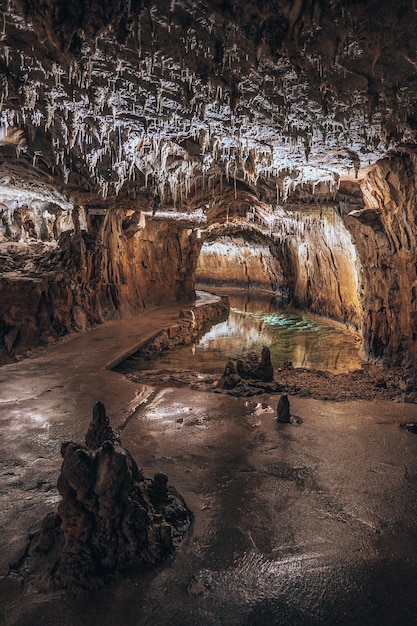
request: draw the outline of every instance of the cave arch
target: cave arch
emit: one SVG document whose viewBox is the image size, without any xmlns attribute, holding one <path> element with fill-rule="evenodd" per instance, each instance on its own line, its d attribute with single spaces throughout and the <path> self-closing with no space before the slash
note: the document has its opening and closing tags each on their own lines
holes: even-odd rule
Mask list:
<svg viewBox="0 0 417 626">
<path fill-rule="evenodd" d="M 351 325 L 358 329 L 362 328 L 363 313 L 360 290 L 362 269 L 355 245 L 335 204 L 299 206 L 284 208 L 268 206 L 258 201 L 247 208 L 241 202 L 226 210 L 223 205 L 218 213 L 212 212 L 212 221 L 200 234 L 201 244 L 196 265 L 196 282 L 215 286 L 219 285 L 254 288 L 269 291 L 297 306 Z"/>
</svg>

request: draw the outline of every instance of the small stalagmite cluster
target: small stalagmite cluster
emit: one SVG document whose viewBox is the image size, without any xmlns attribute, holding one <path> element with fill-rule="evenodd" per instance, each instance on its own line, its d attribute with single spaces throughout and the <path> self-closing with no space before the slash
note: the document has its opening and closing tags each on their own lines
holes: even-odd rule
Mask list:
<svg viewBox="0 0 417 626">
<path fill-rule="evenodd" d="M 280 387 L 274 380 L 274 371 L 271 361 L 270 348 L 263 346 L 260 358 L 253 350 L 244 358 L 237 359 L 236 363 L 230 359 L 226 365 L 225 370 L 220 380 L 214 382 L 214 389 L 217 391 L 221 390 L 231 395 L 242 397 L 248 397 L 262 393 L 279 391 Z"/>
<path fill-rule="evenodd" d="M 57 485 L 61 498 L 57 513 L 51 513 L 45 517 L 38 532 L 31 536 L 28 550 L 22 562 L 21 571 L 26 578 L 41 588 L 95 588 L 111 580 L 129 567 L 158 563 L 173 553 L 190 526 L 193 515 L 178 492 L 168 484 L 168 477 L 162 473 L 156 473 L 153 480 L 146 480 L 129 451 L 122 447 L 106 416 L 104 405 L 97 403 L 93 411 L 93 420 L 86 435 L 86 445 L 72 442 L 63 443 L 61 450 L 63 461 Z"/>
</svg>

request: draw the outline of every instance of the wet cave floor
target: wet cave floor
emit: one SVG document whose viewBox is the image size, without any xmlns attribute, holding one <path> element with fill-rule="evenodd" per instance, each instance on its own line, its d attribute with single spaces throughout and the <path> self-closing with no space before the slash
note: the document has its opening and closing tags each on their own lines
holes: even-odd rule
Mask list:
<svg viewBox="0 0 417 626">
<path fill-rule="evenodd" d="M 9 574 L 0 585 L 0 623 L 16 626 L 101 624 L 110 626 L 279 625 L 411 625 L 417 622 L 417 597 L 414 590 L 417 577 L 417 437 L 401 429 L 399 424 L 417 419 L 416 404 L 382 399 L 333 401 L 290 395 L 291 412 L 302 420 L 300 425 L 278 424 L 274 419 L 279 393 L 244 399 L 182 386 L 131 383 L 123 374 L 103 370 L 90 380 L 82 370 L 90 351 L 114 340 L 114 328 L 106 339 L 104 330 L 84 335 L 85 352 L 80 353 L 80 338 L 64 343 L 54 365 L 54 387 L 49 377 L 44 386 L 28 382 L 27 376 L 41 372 L 42 357 L 0 369 L 4 383 L 0 415 L 3 446 L 1 500 L 2 572 L 22 541 L 23 533 L 57 505 L 58 497 L 54 486 L 60 465 L 59 448 L 61 439 L 82 437 L 91 415 L 78 410 L 101 390 L 112 422 L 119 430 L 123 445 L 130 450 L 147 477 L 158 471 L 167 472 L 171 484 L 181 492 L 196 516 L 191 534 L 168 562 L 147 571 L 128 571 L 126 576 L 96 592 L 38 592 L 30 587 L 24 589 L 18 574 Z M 11 384 L 18 374 L 27 382 L 25 397 L 12 397 Z M 48 364 L 53 360 L 54 350 L 48 349 Z M 154 315 L 148 326 L 162 321 Z M 62 411 L 64 399 L 67 403 L 65 416 Z M 129 412 L 125 406 L 135 398 Z M 74 361 L 68 360 L 71 349 Z"/>
</svg>

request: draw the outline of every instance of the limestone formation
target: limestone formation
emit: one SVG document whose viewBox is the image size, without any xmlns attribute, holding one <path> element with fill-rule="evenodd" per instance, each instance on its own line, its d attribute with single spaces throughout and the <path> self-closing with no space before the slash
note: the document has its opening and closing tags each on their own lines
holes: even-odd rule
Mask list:
<svg viewBox="0 0 417 626">
<path fill-rule="evenodd" d="M 243 379 L 252 379 L 270 383 L 273 379 L 273 367 L 271 361 L 270 350 L 267 346 L 262 347 L 261 360 L 254 350 L 250 352 L 245 359 L 237 359 L 237 372 Z"/>
<path fill-rule="evenodd" d="M 288 397 L 286 394 L 282 394 L 278 402 L 277 409 L 277 421 L 283 423 L 290 423 L 291 421 L 290 405 Z"/>
<path fill-rule="evenodd" d="M 261 358 L 253 351 L 248 354 L 244 359 L 238 359 L 236 363 L 232 360 L 228 361 L 223 374 L 219 381 L 215 383 L 214 388 L 216 391 L 223 390 L 230 395 L 242 397 L 250 397 L 257 394 L 280 391 L 280 386 L 273 379 L 274 372 L 271 360 L 269 347 L 264 346 L 261 354 Z"/>
<path fill-rule="evenodd" d="M 102 446 L 106 440 L 114 444 L 120 444 L 120 439 L 113 430 L 106 412 L 104 404 L 97 401 L 93 408 L 93 418 L 88 428 L 85 438 L 85 445 L 91 450 L 95 450 Z"/>
<path fill-rule="evenodd" d="M 74 442 L 63 443 L 61 452 L 63 461 L 57 486 L 62 499 L 59 504 L 57 514 L 51 513 L 43 520 L 40 530 L 32 536 L 30 546 L 21 570 L 28 580 L 43 587 L 94 588 L 123 573 L 128 566 L 158 563 L 172 553 L 189 528 L 192 516 L 182 497 L 168 483 L 167 474 L 157 473 L 152 481 L 147 481 L 130 453 L 118 444 L 107 439 L 97 448 L 98 436 L 89 440 L 94 442 L 94 450 Z M 95 407 L 95 416 L 103 420 L 104 407 L 99 403 Z"/>
<path fill-rule="evenodd" d="M 229 360 L 226 365 L 225 370 L 219 382 L 219 387 L 223 389 L 234 389 L 241 380 L 240 376 L 236 373 L 236 367 L 234 361 Z"/>
<path fill-rule="evenodd" d="M 153 505 L 156 507 L 162 504 L 167 501 L 168 495 L 168 477 L 165 473 L 159 472 L 154 474 L 153 480 L 150 485 L 148 491 L 149 497 Z"/>
<path fill-rule="evenodd" d="M 271 355 L 269 347 L 263 346 L 261 354 L 261 362 L 260 367 L 262 375 L 261 380 L 265 382 L 269 382 L 273 381 L 274 375 L 274 371 L 271 360 Z"/>
</svg>

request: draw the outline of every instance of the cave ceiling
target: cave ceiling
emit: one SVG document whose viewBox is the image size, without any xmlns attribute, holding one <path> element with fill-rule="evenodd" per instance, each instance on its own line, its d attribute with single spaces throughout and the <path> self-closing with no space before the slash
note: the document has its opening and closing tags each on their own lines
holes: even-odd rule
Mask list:
<svg viewBox="0 0 417 626">
<path fill-rule="evenodd" d="M 59 203 L 60 194 L 67 201 L 86 206 L 134 206 L 138 198 L 158 196 L 158 202 L 196 205 L 202 189 L 240 188 L 269 203 L 290 201 L 300 188 L 333 192 L 342 177 L 356 178 L 385 155 L 400 150 L 412 150 L 417 138 L 417 52 L 416 47 L 417 3 L 413 1 L 285 0 L 159 0 L 151 2 L 134 0 L 1 0 L 0 78 L 2 87 L 0 106 L 0 201 L 7 204 L 9 196 L 18 190 L 24 203 L 34 194 L 45 194 L 50 204 Z"/>
</svg>

